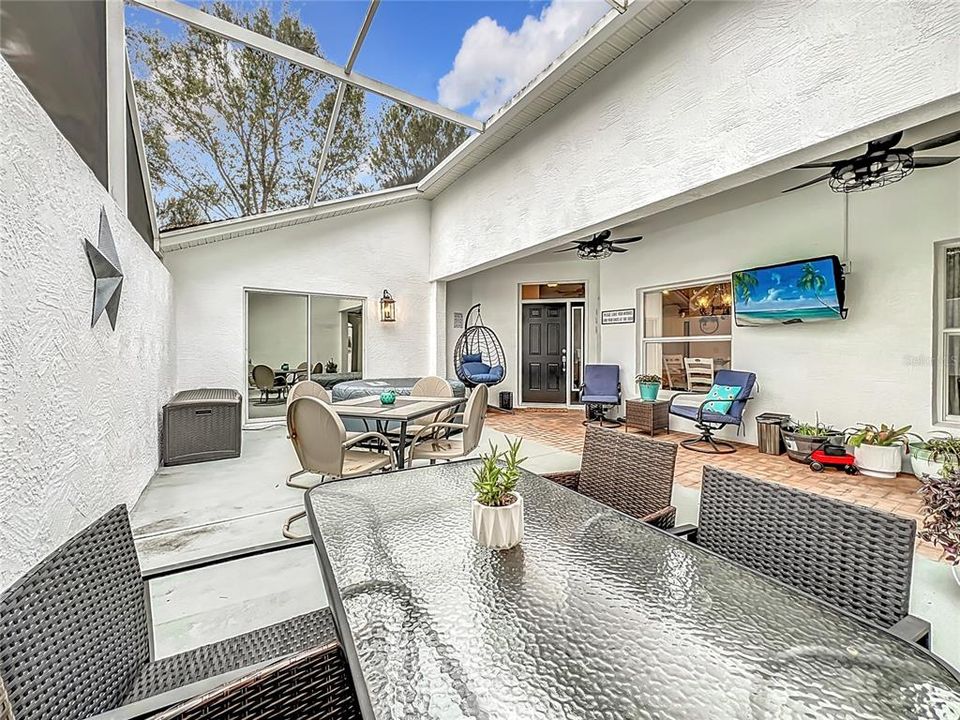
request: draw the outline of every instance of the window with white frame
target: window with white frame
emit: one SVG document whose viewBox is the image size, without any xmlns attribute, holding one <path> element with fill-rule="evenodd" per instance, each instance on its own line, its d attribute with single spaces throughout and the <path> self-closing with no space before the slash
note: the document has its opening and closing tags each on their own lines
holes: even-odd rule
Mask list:
<svg viewBox="0 0 960 720">
<path fill-rule="evenodd" d="M 937 324 L 938 350 L 937 377 L 939 404 L 939 420 L 960 423 L 960 241 L 939 246 L 937 254 L 938 301 Z"/>
<path fill-rule="evenodd" d="M 642 316 L 641 359 L 644 373 L 661 375 L 664 389 L 700 392 L 709 390 L 716 370 L 730 367 L 731 357 L 732 301 L 730 278 L 647 290 L 642 293 Z"/>
</svg>

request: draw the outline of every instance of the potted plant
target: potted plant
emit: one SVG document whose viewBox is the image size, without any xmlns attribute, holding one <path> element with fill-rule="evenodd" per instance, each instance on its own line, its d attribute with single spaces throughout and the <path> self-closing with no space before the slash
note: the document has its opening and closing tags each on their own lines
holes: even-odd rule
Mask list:
<svg viewBox="0 0 960 720">
<path fill-rule="evenodd" d="M 338 366 L 331 357 L 327 362 L 325 366 L 325 371 L 328 373 L 336 373 L 338 369 Z"/>
<path fill-rule="evenodd" d="M 791 422 L 784 425 L 781 430 L 781 435 L 789 458 L 794 461 L 806 463 L 810 463 L 810 454 L 831 439 L 842 438 L 843 433 L 829 425 L 821 424 L 817 415 L 815 423 L 797 422 Z"/>
<path fill-rule="evenodd" d="M 919 478 L 927 476 L 934 477 L 940 477 L 945 464 L 960 466 L 960 440 L 944 432 L 942 437 L 934 437 L 927 440 L 909 444 L 909 451 L 912 469 L 915 475 Z"/>
<path fill-rule="evenodd" d="M 900 472 L 902 464 L 902 455 L 907 445 L 907 441 L 910 436 L 921 438 L 909 432 L 911 426 L 896 427 L 885 425 L 863 424 L 848 437 L 848 444 L 854 448 L 855 463 L 862 473 L 872 477 L 892 479 Z"/>
<path fill-rule="evenodd" d="M 923 501 L 921 511 L 924 515 L 918 535 L 922 539 L 942 549 L 944 559 L 951 564 L 955 580 L 960 584 L 960 465 L 948 461 L 943 467 L 940 477 L 924 476 L 921 481 L 920 494 Z"/>
<path fill-rule="evenodd" d="M 501 452 L 494 443 L 490 442 L 490 453 L 481 455 L 481 464 L 473 470 L 475 478 L 473 484 L 476 493 L 472 503 L 472 534 L 475 540 L 482 545 L 496 549 L 509 549 L 521 542 L 524 534 L 523 498 L 515 489 L 520 473 L 520 464 L 526 459 L 518 457 L 522 440 L 518 439 L 508 443 L 508 450 Z"/>
<path fill-rule="evenodd" d="M 653 374 L 638 374 L 635 378 L 640 394 L 642 401 L 651 402 L 657 400 L 662 381 L 660 376 Z"/>
</svg>

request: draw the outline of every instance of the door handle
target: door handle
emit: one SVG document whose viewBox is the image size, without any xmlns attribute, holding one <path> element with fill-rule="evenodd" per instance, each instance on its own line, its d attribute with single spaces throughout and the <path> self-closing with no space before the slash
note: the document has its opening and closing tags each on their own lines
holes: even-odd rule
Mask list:
<svg viewBox="0 0 960 720">
<path fill-rule="evenodd" d="M 561 350 L 561 372 L 565 374 L 567 367 L 567 356 L 566 349 Z"/>
</svg>

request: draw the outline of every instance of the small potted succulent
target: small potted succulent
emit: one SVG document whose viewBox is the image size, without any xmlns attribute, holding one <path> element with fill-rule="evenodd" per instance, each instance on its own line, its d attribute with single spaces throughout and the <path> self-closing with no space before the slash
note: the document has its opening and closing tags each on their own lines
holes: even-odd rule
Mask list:
<svg viewBox="0 0 960 720">
<path fill-rule="evenodd" d="M 792 460 L 805 463 L 810 463 L 810 454 L 830 440 L 842 441 L 843 433 L 831 426 L 820 423 L 818 414 L 814 424 L 804 422 L 783 424 L 781 433 L 788 456 Z"/>
<path fill-rule="evenodd" d="M 921 511 L 924 516 L 918 534 L 920 538 L 942 549 L 944 560 L 951 564 L 955 580 L 960 584 L 960 466 L 949 460 L 943 467 L 940 477 L 925 476 L 921 480 L 921 486 L 919 490 L 923 503 Z"/>
<path fill-rule="evenodd" d="M 917 478 L 928 476 L 936 478 L 940 476 L 945 464 L 960 466 L 960 438 L 954 437 L 948 433 L 942 433 L 941 437 L 931 437 L 930 439 L 909 444 L 909 451 L 912 469 Z"/>
<path fill-rule="evenodd" d="M 901 469 L 903 452 L 908 449 L 908 438 L 911 436 L 923 439 L 909 432 L 911 425 L 898 428 L 884 424 L 877 425 L 869 424 L 862 424 L 848 436 L 848 444 L 853 447 L 856 465 L 863 474 L 872 477 L 888 479 L 895 478 Z"/>
<path fill-rule="evenodd" d="M 522 440 L 518 439 L 508 443 L 508 450 L 500 452 L 494 443 L 490 442 L 490 453 L 480 455 L 480 465 L 473 470 L 475 478 L 473 484 L 475 494 L 472 504 L 472 535 L 477 542 L 484 546 L 496 549 L 509 549 L 521 543 L 524 533 L 524 519 L 523 498 L 515 489 L 520 476 L 520 464 L 526 459 L 518 457 Z"/>
<path fill-rule="evenodd" d="M 662 381 L 660 376 L 653 374 L 638 374 L 635 378 L 640 394 L 642 401 L 651 402 L 657 400 Z"/>
<path fill-rule="evenodd" d="M 333 358 L 330 358 L 325 365 L 325 369 L 326 373 L 336 373 L 338 370 L 338 365 L 334 362 Z"/>
</svg>

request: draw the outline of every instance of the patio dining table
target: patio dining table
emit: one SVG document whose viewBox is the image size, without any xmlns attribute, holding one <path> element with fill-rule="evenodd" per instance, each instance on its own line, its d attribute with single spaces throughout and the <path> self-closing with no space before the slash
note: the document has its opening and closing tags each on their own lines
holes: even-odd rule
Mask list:
<svg viewBox="0 0 960 720">
<path fill-rule="evenodd" d="M 488 720 L 653 718 L 686 719 L 870 719 L 960 718 L 960 680 L 955 672 L 925 650 L 791 588 L 617 512 L 529 472 L 517 484 L 525 503 L 525 539 L 511 551 L 494 551 L 476 544 L 470 533 L 471 481 L 475 460 L 412 469 L 389 476 L 368 476 L 315 486 L 305 498 L 328 598 L 366 720 L 483 718 Z"/>
<path fill-rule="evenodd" d="M 391 425 L 398 426 L 397 466 L 401 469 L 405 467 L 405 451 L 408 442 L 407 429 L 410 423 L 422 418 L 430 418 L 464 403 L 466 399 L 455 397 L 397 396 L 393 404 L 383 404 L 377 394 L 335 402 L 331 406 L 341 418 L 354 418 L 367 422 L 374 421 L 378 432 L 385 433 Z"/>
</svg>

